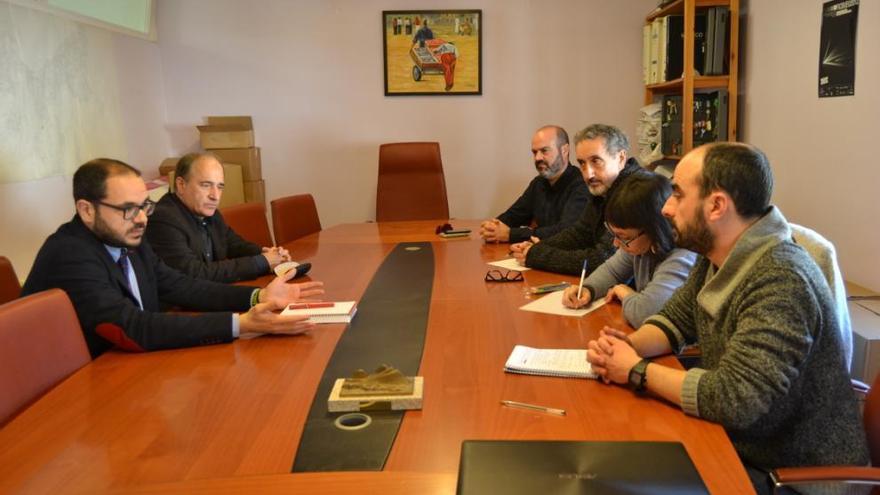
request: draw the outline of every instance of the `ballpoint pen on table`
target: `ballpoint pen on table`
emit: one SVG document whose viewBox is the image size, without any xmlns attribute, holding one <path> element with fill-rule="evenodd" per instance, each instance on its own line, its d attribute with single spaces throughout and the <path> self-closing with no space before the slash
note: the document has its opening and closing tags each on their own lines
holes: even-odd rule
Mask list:
<svg viewBox="0 0 880 495">
<path fill-rule="evenodd" d="M 538 411 L 556 415 L 563 416 L 566 414 L 565 410 L 556 408 L 552 408 L 514 401 L 506 400 L 502 400 L 501 404 L 510 407 L 519 408 Z"/>
<path fill-rule="evenodd" d="M 587 260 L 585 259 L 583 263 L 578 290 L 577 293 L 577 299 L 580 300 L 587 267 Z"/>
</svg>

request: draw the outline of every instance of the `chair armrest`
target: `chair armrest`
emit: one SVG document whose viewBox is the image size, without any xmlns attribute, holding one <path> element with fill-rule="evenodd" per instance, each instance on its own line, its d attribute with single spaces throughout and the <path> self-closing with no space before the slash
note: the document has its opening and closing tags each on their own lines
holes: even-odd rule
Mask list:
<svg viewBox="0 0 880 495">
<path fill-rule="evenodd" d="M 793 484 L 808 484 L 832 482 L 856 482 L 880 485 L 880 468 L 875 467 L 847 466 L 823 466 L 819 467 L 808 467 L 780 468 L 770 472 L 771 479 L 777 487 Z"/>
</svg>

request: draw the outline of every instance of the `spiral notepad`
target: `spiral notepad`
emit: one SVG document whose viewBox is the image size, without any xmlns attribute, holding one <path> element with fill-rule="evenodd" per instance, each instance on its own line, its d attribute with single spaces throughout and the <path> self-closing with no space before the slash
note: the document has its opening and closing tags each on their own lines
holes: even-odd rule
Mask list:
<svg viewBox="0 0 880 495">
<path fill-rule="evenodd" d="M 590 364 L 586 359 L 586 349 L 538 349 L 516 344 L 505 365 L 505 372 L 547 376 L 585 378 L 596 378 L 597 376 L 592 370 Z"/>
</svg>

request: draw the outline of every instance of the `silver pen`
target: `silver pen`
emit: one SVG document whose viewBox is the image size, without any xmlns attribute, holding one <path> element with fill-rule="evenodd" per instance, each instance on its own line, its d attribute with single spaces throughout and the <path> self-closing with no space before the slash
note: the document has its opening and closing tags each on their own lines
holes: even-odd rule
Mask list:
<svg viewBox="0 0 880 495">
<path fill-rule="evenodd" d="M 525 403 L 514 401 L 506 400 L 502 400 L 501 404 L 510 407 L 519 408 L 538 411 L 561 416 L 564 416 L 567 412 L 563 409 L 553 408 Z"/>
</svg>

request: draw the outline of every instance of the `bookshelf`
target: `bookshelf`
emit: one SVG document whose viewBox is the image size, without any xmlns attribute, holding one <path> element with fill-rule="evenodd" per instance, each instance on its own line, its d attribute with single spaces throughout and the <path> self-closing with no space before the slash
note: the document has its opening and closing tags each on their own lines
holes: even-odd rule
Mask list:
<svg viewBox="0 0 880 495">
<path fill-rule="evenodd" d="M 740 2 L 736 0 L 677 0 L 655 11 L 646 17 L 646 24 L 650 26 L 655 19 L 671 15 L 682 15 L 684 22 L 683 61 L 685 69 L 681 78 L 645 86 L 645 104 L 650 104 L 663 95 L 682 95 L 682 109 L 694 109 L 694 93 L 703 90 L 724 89 L 728 90 L 727 139 L 733 141 L 737 139 L 738 51 Z M 695 52 L 694 54 L 695 22 L 696 15 L 699 10 L 718 6 L 729 7 L 729 37 L 727 59 L 729 69 L 726 75 L 696 76 L 694 70 Z M 681 115 L 682 123 L 682 155 L 693 148 L 693 130 L 694 124 L 693 111 L 682 111 Z M 679 156 L 664 156 L 664 160 L 678 160 Z"/>
</svg>

